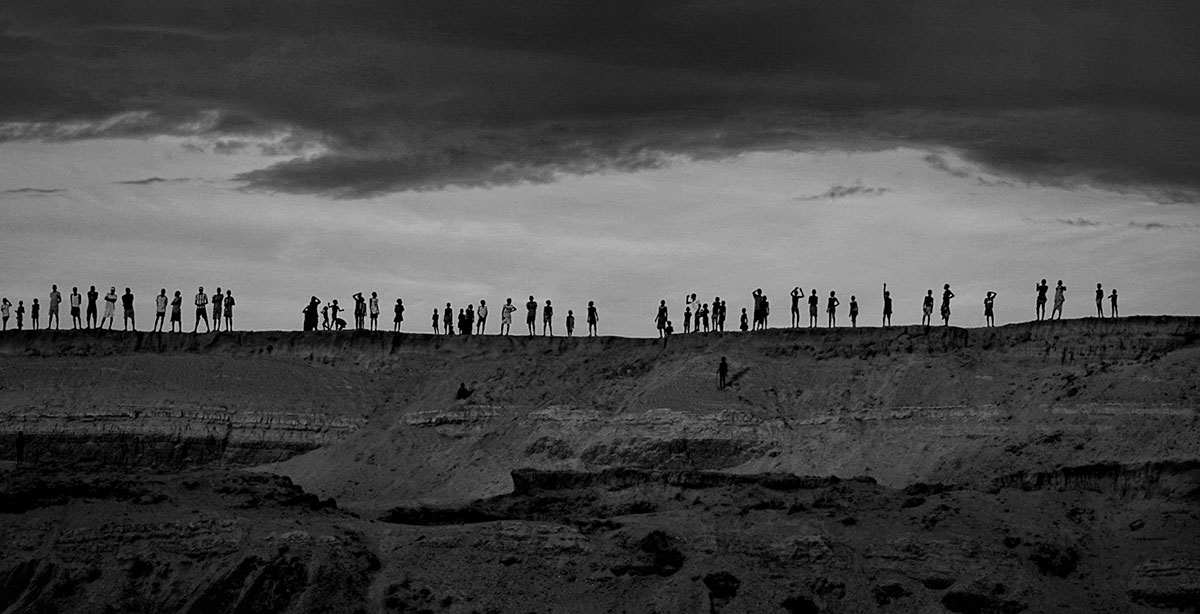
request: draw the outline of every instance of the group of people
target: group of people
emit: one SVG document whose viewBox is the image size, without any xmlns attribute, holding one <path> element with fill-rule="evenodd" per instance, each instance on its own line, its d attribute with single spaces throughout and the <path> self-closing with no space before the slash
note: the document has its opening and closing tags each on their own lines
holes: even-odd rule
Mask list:
<svg viewBox="0 0 1200 614">
<path fill-rule="evenodd" d="M 136 332 L 135 307 L 135 297 L 130 288 L 126 287 L 124 293 L 118 296 L 116 286 L 110 287 L 110 291 L 101 297 L 95 286 L 91 286 L 86 293 L 80 294 L 78 287 L 73 287 L 68 299 L 72 329 L 113 329 L 117 302 L 121 303 L 123 318 L 123 330 Z M 204 321 L 206 332 L 210 331 L 208 308 L 211 303 L 212 320 L 211 331 L 220 331 L 223 317 L 226 331 L 232 330 L 235 300 L 231 291 L 218 288 L 210 299 L 201 286 L 194 298 L 196 317 L 193 333 L 197 332 L 200 321 Z M 180 290 L 175 291 L 173 299 L 167 296 L 167 291 L 164 287 L 155 298 L 155 319 L 152 332 L 161 332 L 170 307 L 170 332 L 182 332 L 182 298 Z M 51 286 L 47 306 L 46 329 L 60 329 L 60 307 L 64 298 L 56 285 Z M 17 330 L 23 329 L 26 310 L 25 301 L 19 300 L 14 310 L 9 298 L 0 299 L 0 313 L 3 323 L 3 330 L 7 330 L 11 313 L 15 311 Z M 33 298 L 28 310 L 31 328 L 35 330 L 40 328 L 41 305 L 38 298 Z M 104 308 L 103 315 L 99 315 L 99 305 L 102 297 Z"/>
</svg>

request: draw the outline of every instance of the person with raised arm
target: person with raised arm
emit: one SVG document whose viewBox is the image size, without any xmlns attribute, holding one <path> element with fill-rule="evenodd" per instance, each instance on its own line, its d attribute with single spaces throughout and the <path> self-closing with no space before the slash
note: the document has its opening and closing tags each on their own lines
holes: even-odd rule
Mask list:
<svg viewBox="0 0 1200 614">
<path fill-rule="evenodd" d="M 983 301 L 984 307 L 985 324 L 989 327 L 994 327 L 994 299 L 997 293 L 992 291 L 988 291 Z"/>
<path fill-rule="evenodd" d="M 791 326 L 793 328 L 798 328 L 800 323 L 800 299 L 805 297 L 803 290 L 797 286 L 790 292 L 791 300 L 791 315 L 792 319 Z"/>
<path fill-rule="evenodd" d="M 892 298 L 885 282 L 883 285 L 883 303 L 882 326 L 887 327 L 891 326 L 891 319 L 893 312 L 893 305 Z"/>
<path fill-rule="evenodd" d="M 367 312 L 366 302 L 363 296 L 362 292 L 358 292 L 352 295 L 352 297 L 355 303 L 353 312 L 355 325 L 355 330 L 363 330 L 366 328 L 365 323 Z"/>
</svg>

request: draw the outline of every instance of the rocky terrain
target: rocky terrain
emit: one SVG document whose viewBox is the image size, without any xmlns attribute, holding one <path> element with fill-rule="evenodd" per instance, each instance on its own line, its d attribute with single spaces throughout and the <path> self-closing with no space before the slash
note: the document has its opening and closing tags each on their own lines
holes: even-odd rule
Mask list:
<svg viewBox="0 0 1200 614">
<path fill-rule="evenodd" d="M 1161 317 L 1031 323 L 987 329 L 905 327 L 676 336 L 665 346 L 657 340 L 252 332 L 205 335 L 9 332 L 0 336 L 0 612 L 1151 612 L 1200 610 L 1200 318 Z M 723 355 L 731 365 L 731 386 L 718 391 L 714 369 Z M 455 401 L 460 382 L 473 393 Z"/>
</svg>

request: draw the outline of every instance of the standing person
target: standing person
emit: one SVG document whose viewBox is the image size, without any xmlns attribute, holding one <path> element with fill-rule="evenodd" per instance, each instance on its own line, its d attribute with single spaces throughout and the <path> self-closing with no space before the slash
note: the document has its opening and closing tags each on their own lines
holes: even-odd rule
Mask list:
<svg viewBox="0 0 1200 614">
<path fill-rule="evenodd" d="M 752 292 L 753 310 L 753 318 L 752 327 L 755 331 L 759 330 L 763 317 L 762 303 L 763 297 L 763 292 L 761 288 L 759 288 Z"/>
<path fill-rule="evenodd" d="M 533 296 L 531 295 L 528 302 L 526 303 L 527 313 L 527 324 L 529 332 L 529 336 L 535 336 L 535 324 L 536 322 L 538 305 Z"/>
<path fill-rule="evenodd" d="M 443 327 L 446 335 L 454 335 L 454 318 L 451 303 L 447 302 L 443 312 Z"/>
<path fill-rule="evenodd" d="M 170 332 L 174 333 L 177 332 L 182 333 L 182 319 L 181 315 L 182 307 L 182 302 L 181 291 L 178 290 L 174 292 L 174 296 L 171 301 Z M 177 331 L 176 329 L 177 323 L 179 327 Z"/>
<path fill-rule="evenodd" d="M 1095 294 L 1095 302 L 1098 314 L 1098 318 L 1103 318 L 1103 301 L 1105 296 L 1102 288 L 1102 284 L 1097 283 Z"/>
<path fill-rule="evenodd" d="M 836 309 L 840 304 L 840 300 L 836 298 L 836 292 L 831 290 L 827 303 L 828 324 L 829 328 L 833 328 L 837 325 L 835 323 L 836 317 Z"/>
<path fill-rule="evenodd" d="M 110 288 L 110 291 L 104 297 L 105 303 L 105 307 L 103 316 L 100 322 L 100 328 L 103 328 L 105 320 L 107 320 L 109 329 L 112 329 L 116 304 L 118 299 L 118 297 L 115 291 L 115 286 Z"/>
<path fill-rule="evenodd" d="M 955 295 L 951 292 L 949 284 L 945 284 L 942 299 L 940 311 L 942 319 L 944 320 L 944 326 L 948 326 L 951 313 L 950 305 L 950 301 Z"/>
<path fill-rule="evenodd" d="M 725 303 L 718 297 L 714 297 L 714 329 L 720 332 L 724 332 L 725 314 Z"/>
<path fill-rule="evenodd" d="M 987 327 L 994 327 L 994 298 L 997 294 L 992 291 L 988 291 L 984 300 L 983 299 L 985 322 Z"/>
<path fill-rule="evenodd" d="M 566 325 L 567 337 L 573 336 L 573 332 L 575 323 L 575 318 L 572 310 L 568 310 L 568 313 L 566 319 Z"/>
<path fill-rule="evenodd" d="M 98 327 L 97 320 L 97 302 L 99 298 L 99 294 L 94 285 L 92 285 L 87 293 L 86 325 L 87 328 Z"/>
<path fill-rule="evenodd" d="M 303 330 L 306 332 L 317 330 L 317 318 L 321 303 L 317 296 L 312 296 L 308 304 L 301 310 L 304 316 L 303 321 Z M 202 307 L 198 309 L 197 322 L 198 327 L 199 316 L 200 312 L 204 311 Z M 201 293 L 197 295 L 197 302 L 203 294 L 203 287 L 200 288 Z M 193 333 L 197 332 L 194 329 Z"/>
<path fill-rule="evenodd" d="M 134 317 L 134 296 L 130 288 L 127 287 L 122 297 L 123 315 L 123 331 L 127 325 L 136 333 L 136 327 Z"/>
<path fill-rule="evenodd" d="M 857 317 L 859 313 L 859 307 L 855 295 L 852 295 L 849 305 L 849 314 L 852 324 L 852 328 L 856 328 L 856 323 Z"/>
<path fill-rule="evenodd" d="M 593 301 L 589 301 L 588 303 L 586 320 L 587 318 L 589 336 L 597 336 L 598 318 L 598 313 Z"/>
<path fill-rule="evenodd" d="M 460 335 L 465 335 L 467 334 L 466 330 L 469 328 L 469 324 L 465 310 L 460 308 L 457 318 L 457 329 Z"/>
<path fill-rule="evenodd" d="M 196 303 L 196 323 L 192 327 L 192 335 L 196 335 L 196 331 L 200 330 L 200 320 L 204 320 L 204 332 L 210 332 L 209 321 L 209 295 L 204 294 L 204 287 L 202 285 L 191 302 Z M 307 304 L 312 310 L 312 315 L 305 311 L 305 330 L 316 330 L 316 326 L 308 327 L 308 318 L 312 318 L 314 324 L 317 319 L 317 308 L 311 301 Z M 316 299 L 315 295 L 312 299 Z"/>
<path fill-rule="evenodd" d="M 934 300 L 931 289 L 929 289 L 926 296 L 923 298 L 922 309 L 922 325 L 929 326 L 931 322 L 931 315 L 933 310 Z"/>
<path fill-rule="evenodd" d="M 717 370 L 718 380 L 718 389 L 723 391 L 726 386 L 726 381 L 728 373 L 728 365 L 726 357 L 722 356 Z"/>
<path fill-rule="evenodd" d="M 661 338 L 665 338 L 666 333 L 665 332 L 666 326 L 668 319 L 668 309 L 664 299 L 660 303 L 655 318 L 656 327 Z"/>
<path fill-rule="evenodd" d="M 230 290 L 227 289 L 224 301 L 224 309 L 226 331 L 232 331 L 233 321 L 233 308 L 235 304 L 234 298 Z"/>
<path fill-rule="evenodd" d="M 1062 318 L 1062 308 L 1065 301 L 1065 295 L 1066 287 L 1061 280 L 1059 280 L 1055 289 L 1054 299 L 1054 303 L 1050 319 L 1055 319 L 1056 315 L 1058 320 Z"/>
<path fill-rule="evenodd" d="M 161 332 L 161 326 L 165 323 L 166 309 L 169 301 L 166 293 L 166 289 L 162 288 L 159 295 L 155 297 L 155 320 L 151 330 L 154 332 Z"/>
<path fill-rule="evenodd" d="M 22 330 L 24 322 L 24 315 L 26 311 L 23 301 L 19 300 L 16 310 L 17 317 L 16 324 L 17 330 Z"/>
<path fill-rule="evenodd" d="M 553 337 L 552 324 L 553 309 L 550 300 L 546 300 L 543 310 L 543 336 L 546 336 L 548 331 L 550 337 Z"/>
<path fill-rule="evenodd" d="M 40 307 L 38 298 L 34 298 L 30 309 L 31 319 L 31 330 L 37 331 L 39 325 L 39 315 Z"/>
<path fill-rule="evenodd" d="M 330 330 L 332 325 L 329 316 L 329 304 L 327 303 L 321 306 L 320 312 L 322 321 L 321 320 L 321 325 L 324 330 Z"/>
<path fill-rule="evenodd" d="M 512 299 L 510 296 L 502 307 L 501 318 L 501 334 L 506 336 L 510 334 L 511 331 L 512 315 L 517 309 L 512 303 Z"/>
<path fill-rule="evenodd" d="M 790 292 L 791 300 L 791 313 L 792 319 L 791 328 L 798 328 L 800 321 L 800 299 L 805 297 L 803 291 L 797 286 Z"/>
<path fill-rule="evenodd" d="M 762 330 L 766 330 L 768 327 L 770 308 L 769 301 L 766 295 L 763 293 L 761 300 L 762 315 L 761 326 Z"/>
<path fill-rule="evenodd" d="M 486 304 L 486 300 L 480 300 L 479 308 L 475 311 L 478 319 L 477 334 L 484 334 L 486 326 L 486 322 L 488 314 L 488 309 Z"/>
<path fill-rule="evenodd" d="M 882 326 L 887 327 L 891 325 L 891 318 L 893 311 L 892 297 L 886 287 L 886 283 L 883 284 L 883 303 Z"/>
<path fill-rule="evenodd" d="M 1035 310 L 1037 322 L 1045 319 L 1045 306 L 1047 302 L 1047 295 L 1049 288 L 1046 279 L 1042 279 L 1040 283 L 1036 285 L 1036 290 L 1037 294 Z"/>
<path fill-rule="evenodd" d="M 377 292 L 373 291 L 369 300 L 368 309 L 370 320 L 370 330 L 374 331 L 378 331 L 377 322 L 380 311 Z"/>
<path fill-rule="evenodd" d="M 434 335 L 440 335 L 439 324 L 439 310 L 435 307 L 432 314 L 432 327 Z"/>
<path fill-rule="evenodd" d="M 355 330 L 365 330 L 365 320 L 367 312 L 366 302 L 361 292 L 353 294 L 353 298 L 355 302 L 354 312 Z"/>
<path fill-rule="evenodd" d="M 466 322 L 467 326 L 464 334 L 469 335 L 473 334 L 476 317 L 476 314 L 474 310 L 474 306 L 469 304 L 466 310 Z"/>
<path fill-rule="evenodd" d="M 329 308 L 331 316 L 331 324 L 335 332 L 345 329 L 345 320 L 339 317 L 339 313 L 344 310 L 340 306 L 338 299 L 333 299 L 329 305 Z"/>
<path fill-rule="evenodd" d="M 7 326 L 10 316 L 10 312 L 12 305 L 10 301 L 5 297 L 0 300 L 0 317 L 2 317 L 3 326 L 1 330 L 7 330 Z"/>
<path fill-rule="evenodd" d="M 1109 297 L 1111 305 L 1111 317 L 1116 318 L 1118 317 L 1118 297 L 1117 290 L 1113 288 Z"/>
<path fill-rule="evenodd" d="M 741 311 L 740 318 L 740 331 L 744 333 L 744 332 L 748 332 L 749 328 L 747 309 L 744 306 Z"/>
<path fill-rule="evenodd" d="M 664 329 L 663 348 L 665 348 L 670 337 L 674 332 L 674 330 L 672 322 L 668 320 Z"/>
<path fill-rule="evenodd" d="M 49 305 L 47 323 L 47 330 L 53 321 L 55 329 L 58 329 L 60 321 L 59 314 L 59 308 L 62 300 L 61 295 L 57 288 L 57 285 L 52 285 L 52 289 L 49 298 Z"/>
<path fill-rule="evenodd" d="M 699 320 L 703 327 L 703 332 L 707 334 L 710 330 L 710 308 L 709 304 L 703 304 L 700 310 L 700 315 Z M 699 329 L 699 324 L 696 328 Z"/>
<path fill-rule="evenodd" d="M 809 328 L 815 328 L 818 323 L 818 316 L 819 296 L 815 288 L 811 290 L 808 296 L 809 314 Z"/>
<path fill-rule="evenodd" d="M 684 318 L 684 333 L 686 334 L 691 332 L 692 312 L 690 304 L 685 307 Z"/>
<path fill-rule="evenodd" d="M 394 308 L 394 321 L 393 332 L 400 332 L 403 320 L 404 306 L 401 298 L 397 298 Z"/>
<path fill-rule="evenodd" d="M 221 288 L 217 287 L 215 292 L 212 296 L 211 300 L 212 308 L 212 317 L 213 331 L 221 331 L 221 322 L 223 298 L 223 293 Z"/>
<path fill-rule="evenodd" d="M 75 330 L 82 328 L 81 312 L 82 300 L 82 296 L 78 291 L 78 287 L 72 287 L 72 293 L 69 298 L 70 304 L 70 310 L 72 321 L 72 326 Z"/>
<path fill-rule="evenodd" d="M 696 292 L 686 296 L 685 305 L 685 313 L 690 313 L 697 314 L 698 317 L 699 304 Z M 685 321 L 685 326 L 684 331 L 685 333 L 689 332 L 689 325 L 687 321 Z M 697 318 L 696 325 L 697 331 L 698 333 L 699 323 Z"/>
</svg>

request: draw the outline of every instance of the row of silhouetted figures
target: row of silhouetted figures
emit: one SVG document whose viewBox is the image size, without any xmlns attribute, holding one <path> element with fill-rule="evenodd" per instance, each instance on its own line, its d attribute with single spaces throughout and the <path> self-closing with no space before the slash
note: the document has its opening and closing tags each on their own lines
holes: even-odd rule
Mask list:
<svg viewBox="0 0 1200 614">
<path fill-rule="evenodd" d="M 353 308 L 342 307 L 337 299 L 325 302 L 313 295 L 303 310 L 305 331 L 344 331 L 350 324 L 341 314 L 353 315 L 354 330 L 377 330 L 381 309 L 377 292 L 365 298 L 362 292 L 353 295 Z M 489 312 L 487 300 L 480 300 L 478 305 L 470 304 L 455 311 L 453 303 L 446 303 L 444 308 L 434 308 L 429 320 L 433 334 L 450 335 L 486 334 Z M 685 297 L 682 316 L 684 333 L 726 332 L 727 302 L 716 296 L 712 302 L 701 302 L 694 293 Z M 798 286 L 790 292 L 791 328 L 818 327 L 823 299 L 815 288 L 808 293 Z M 552 300 L 539 301 L 533 296 L 524 304 L 528 336 L 542 335 L 554 337 L 555 315 Z M 741 308 L 737 329 L 743 332 L 768 329 L 771 311 L 769 298 L 760 288 L 751 293 L 752 308 Z M 1061 319 L 1067 288 L 1060 279 L 1054 289 L 1051 313 L 1047 317 L 1046 308 L 1051 288 L 1045 279 L 1035 285 L 1035 320 Z M 664 338 L 677 332 L 666 300 L 662 299 L 653 320 L 660 337 Z M 1118 295 L 1115 288 L 1106 296 L 1102 284 L 1097 283 L 1095 293 L 1097 317 L 1105 318 L 1104 301 L 1110 304 L 1109 317 L 1118 317 Z M 835 328 L 842 303 L 835 290 L 830 292 L 823 302 L 827 327 Z M 951 303 L 956 297 L 949 284 L 945 284 L 941 293 L 939 314 L 943 326 L 948 326 L 951 318 Z M 500 335 L 509 335 L 517 307 L 509 297 L 500 308 Z M 996 292 L 987 291 L 981 303 L 986 326 L 994 327 Z M 594 301 L 589 301 L 584 314 L 588 337 L 597 335 L 599 316 Z M 882 326 L 887 327 L 892 325 L 893 303 L 891 293 L 884 283 L 882 297 Z M 930 288 L 922 300 L 922 325 L 931 326 L 936 299 Z M 397 298 L 393 306 L 392 330 L 399 333 L 406 318 L 403 299 Z M 850 327 L 856 327 L 860 311 L 856 295 L 851 295 L 847 307 Z M 576 316 L 569 308 L 564 317 L 565 333 L 569 337 L 575 334 Z M 803 321 L 803 303 L 807 303 L 808 320 Z"/>
<path fill-rule="evenodd" d="M 67 298 L 72 329 L 113 329 L 117 305 L 119 300 L 123 319 L 123 331 L 136 331 L 135 294 L 127 286 L 123 294 L 117 295 L 117 286 L 112 286 L 107 294 L 101 295 L 94 285 L 85 293 L 80 293 L 78 287 L 73 287 Z M 219 286 L 210 298 L 201 285 L 193 299 L 195 309 L 194 334 L 202 321 L 206 332 L 222 331 L 222 321 L 227 332 L 233 330 L 233 318 L 236 301 L 231 290 L 222 291 Z M 155 319 L 151 331 L 160 333 L 169 316 L 170 332 L 183 332 L 183 299 L 181 291 L 175 290 L 172 298 L 164 287 L 155 298 Z M 15 328 L 19 330 L 24 328 L 27 309 L 23 300 L 19 300 L 15 308 L 8 297 L 0 298 L 0 314 L 3 324 L 3 330 L 7 330 L 10 318 L 16 312 Z M 45 329 L 61 329 L 60 308 L 64 299 L 57 285 L 52 285 L 48 296 Z M 28 311 L 32 330 L 41 328 L 41 304 L 38 298 L 32 298 Z M 212 315 L 211 326 L 208 315 L 210 306 Z M 102 316 L 98 309 L 103 302 Z"/>
</svg>

